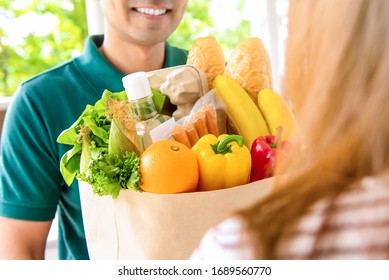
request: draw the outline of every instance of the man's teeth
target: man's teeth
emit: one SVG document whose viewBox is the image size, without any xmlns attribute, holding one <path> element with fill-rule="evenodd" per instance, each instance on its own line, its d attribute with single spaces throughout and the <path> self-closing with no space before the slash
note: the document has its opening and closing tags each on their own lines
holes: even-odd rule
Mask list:
<svg viewBox="0 0 389 280">
<path fill-rule="evenodd" d="M 158 16 L 166 13 L 166 9 L 159 9 L 143 8 L 136 8 L 136 11 L 144 14 L 153 15 Z"/>
</svg>

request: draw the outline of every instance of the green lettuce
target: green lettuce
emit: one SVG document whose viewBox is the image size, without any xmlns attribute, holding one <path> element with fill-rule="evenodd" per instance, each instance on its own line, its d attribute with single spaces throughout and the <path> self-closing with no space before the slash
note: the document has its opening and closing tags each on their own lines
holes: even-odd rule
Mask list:
<svg viewBox="0 0 389 280">
<path fill-rule="evenodd" d="M 94 142 L 96 147 L 108 148 L 109 138 L 109 133 L 111 125 L 111 121 L 106 116 L 106 102 L 109 98 L 113 98 L 123 100 L 127 99 L 125 92 L 113 93 L 107 90 L 105 90 L 101 99 L 96 102 L 94 106 L 88 104 L 80 116 L 72 125 L 72 126 L 65 130 L 58 136 L 57 141 L 59 143 L 73 146 L 69 151 L 65 153 L 61 159 L 60 166 L 60 170 L 66 183 L 70 186 L 76 176 L 80 171 L 81 158 L 83 141 L 84 136 L 88 134 L 89 142 Z M 88 162 L 86 159 L 84 162 Z"/>
<path fill-rule="evenodd" d="M 141 183 L 141 174 L 139 170 L 140 162 L 139 156 L 134 152 L 125 152 L 122 157 L 117 154 L 108 154 L 107 149 L 105 148 L 96 148 L 92 146 L 90 149 L 91 151 L 91 157 L 87 171 L 78 175 L 79 179 L 88 183 L 93 187 L 93 192 L 99 196 L 110 195 L 116 199 L 121 189 L 132 189 L 136 191 L 142 191 L 139 187 Z"/>
<path fill-rule="evenodd" d="M 134 142 L 134 133 L 128 130 L 128 121 L 132 121 L 127 111 L 129 109 L 126 104 L 120 101 L 127 102 L 127 96 L 125 91 L 115 93 L 105 90 L 101 99 L 97 101 L 94 105 L 87 105 L 80 117 L 69 128 L 65 130 L 58 136 L 57 141 L 59 143 L 73 146 L 69 151 L 65 153 L 61 159 L 60 166 L 60 170 L 66 183 L 70 186 L 75 178 L 88 183 L 92 186 L 94 193 L 100 196 L 110 195 L 115 199 L 119 194 L 120 190 L 125 189 L 131 189 L 136 191 L 140 191 L 141 180 L 139 151 Z M 160 92 L 152 89 L 153 95 L 153 101 L 160 112 L 164 106 L 165 98 Z M 113 99 L 119 100 L 118 106 L 112 111 L 108 109 L 107 103 L 108 99 L 112 103 Z"/>
</svg>

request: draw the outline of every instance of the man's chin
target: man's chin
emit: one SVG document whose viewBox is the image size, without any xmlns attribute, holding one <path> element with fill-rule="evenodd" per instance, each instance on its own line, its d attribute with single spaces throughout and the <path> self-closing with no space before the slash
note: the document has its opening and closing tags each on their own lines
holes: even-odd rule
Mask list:
<svg viewBox="0 0 389 280">
<path fill-rule="evenodd" d="M 145 32 L 129 33 L 130 38 L 132 38 L 132 41 L 145 45 L 152 45 L 160 43 L 165 42 L 170 34 L 170 32 L 167 36 L 166 34 L 161 34 L 161 30 L 149 30 Z"/>
</svg>

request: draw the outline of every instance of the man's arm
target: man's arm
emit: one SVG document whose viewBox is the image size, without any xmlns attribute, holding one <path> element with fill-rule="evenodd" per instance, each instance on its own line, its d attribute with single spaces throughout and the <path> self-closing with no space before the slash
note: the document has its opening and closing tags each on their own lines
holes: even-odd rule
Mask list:
<svg viewBox="0 0 389 280">
<path fill-rule="evenodd" d="M 0 217 L 0 259 L 44 259 L 46 242 L 52 221 L 45 221 L 41 222 L 11 219 L 10 218 Z"/>
</svg>

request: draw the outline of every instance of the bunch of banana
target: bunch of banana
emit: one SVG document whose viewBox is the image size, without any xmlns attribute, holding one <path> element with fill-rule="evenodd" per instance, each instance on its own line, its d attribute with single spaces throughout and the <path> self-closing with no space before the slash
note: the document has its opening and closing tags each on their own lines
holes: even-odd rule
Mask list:
<svg viewBox="0 0 389 280">
<path fill-rule="evenodd" d="M 268 128 L 268 135 L 275 135 L 277 127 L 283 126 L 283 139 L 290 139 L 295 132 L 296 128 L 296 120 L 291 110 L 283 97 L 272 89 L 272 70 L 270 58 L 264 45 L 260 39 L 256 37 L 250 37 L 242 40 L 232 52 L 226 66 L 225 74 L 233 79 L 242 87 L 257 106 Z M 263 134 L 256 136 L 265 136 Z"/>
<path fill-rule="evenodd" d="M 247 38 L 240 41 L 225 65 L 225 58 L 222 50 L 215 38 L 211 36 L 197 38 L 189 52 L 187 63 L 196 67 L 205 73 L 208 78 L 209 88 L 215 88 L 218 94 L 226 105 L 229 125 L 228 129 L 230 133 L 238 133 L 244 137 L 246 146 L 250 148 L 253 141 L 260 136 L 271 135 L 275 135 L 278 126 L 284 127 L 282 139 L 289 139 L 295 133 L 296 123 L 294 116 L 284 99 L 279 94 L 272 90 L 272 70 L 270 58 L 264 45 L 260 39 L 256 37 Z"/>
<path fill-rule="evenodd" d="M 228 118 L 233 124 L 239 134 L 242 135 L 245 141 L 245 145 L 250 149 L 253 142 L 258 136 L 269 135 L 269 131 L 264 118 L 256 105 L 244 89 L 232 78 L 226 75 L 219 75 L 213 80 L 212 84 L 218 95 L 226 105 Z"/>
<path fill-rule="evenodd" d="M 282 126 L 283 128 L 283 133 L 282 138 L 286 140 L 291 138 L 296 131 L 297 127 L 297 123 L 294 115 L 287 103 L 280 94 L 271 89 L 262 89 L 258 94 L 257 98 L 257 102 L 258 107 L 262 114 L 267 124 L 269 131 L 271 135 L 276 135 L 276 131 L 277 127 Z"/>
<path fill-rule="evenodd" d="M 237 130 L 238 133 L 244 137 L 246 146 L 250 148 L 254 140 L 259 136 L 272 135 L 276 135 L 276 130 L 278 126 L 283 126 L 283 139 L 290 139 L 296 129 L 296 120 L 286 101 L 277 93 L 270 89 L 262 89 L 257 96 L 258 100 L 257 104 L 253 101 L 245 90 L 233 79 L 226 75 L 218 75 L 213 81 L 213 86 L 216 90 L 218 95 L 223 101 L 227 108 L 227 114 L 229 119 Z"/>
</svg>

